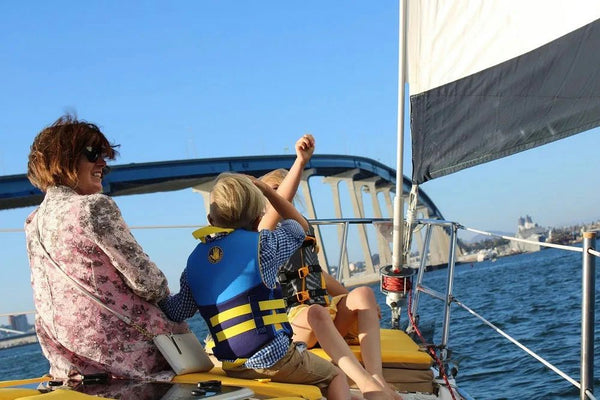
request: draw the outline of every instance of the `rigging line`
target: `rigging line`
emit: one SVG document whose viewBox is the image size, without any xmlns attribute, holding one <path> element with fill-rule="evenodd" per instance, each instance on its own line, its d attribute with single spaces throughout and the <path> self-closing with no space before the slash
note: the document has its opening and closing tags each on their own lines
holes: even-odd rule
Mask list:
<svg viewBox="0 0 600 400">
<path fill-rule="evenodd" d="M 203 225 L 149 225 L 147 226 L 129 226 L 129 229 L 140 229 L 138 230 L 147 229 L 195 229 Z M 8 228 L 4 229 L 0 229 L 0 233 L 19 232 L 24 232 L 24 228 Z"/>
<path fill-rule="evenodd" d="M 150 225 L 148 226 L 131 226 L 128 228 L 133 229 L 191 229 L 189 228 L 195 229 L 200 227 L 203 225 Z"/>
<path fill-rule="evenodd" d="M 581 388 L 580 383 L 575 380 L 550 363 L 540 356 L 534 353 L 534 352 L 506 333 L 489 321 L 467 306 L 454 297 L 453 302 L 460 306 L 473 315 L 478 318 L 483 322 L 490 327 L 527 353 L 536 359 L 544 365 L 575 386 L 579 389 Z"/>
<path fill-rule="evenodd" d="M 24 311 L 22 312 L 15 312 L 0 314 L 0 317 L 11 316 L 15 315 L 28 314 L 35 314 L 35 311 Z"/>
<path fill-rule="evenodd" d="M 565 250 L 578 252 L 582 252 L 583 250 L 582 248 L 578 247 L 561 245 L 550 243 L 534 241 L 507 236 L 495 234 L 471 228 L 463 227 L 462 226 L 459 228 L 472 232 L 482 234 L 487 236 L 498 237 L 509 240 L 548 247 L 551 247 Z"/>
</svg>

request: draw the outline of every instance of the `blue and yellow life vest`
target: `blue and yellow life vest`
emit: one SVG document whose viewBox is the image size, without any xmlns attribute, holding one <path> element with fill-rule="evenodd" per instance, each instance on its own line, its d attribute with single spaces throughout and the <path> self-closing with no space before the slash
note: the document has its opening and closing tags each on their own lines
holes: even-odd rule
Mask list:
<svg viewBox="0 0 600 400">
<path fill-rule="evenodd" d="M 215 342 L 214 355 L 220 360 L 234 360 L 250 357 L 265 345 L 272 341 L 279 332 L 284 332 L 291 338 L 292 330 L 287 318 L 285 302 L 278 285 L 272 288 L 265 284 L 261 275 L 259 260 L 259 233 L 243 230 L 236 230 L 216 240 L 200 243 L 190 255 L 187 265 L 187 279 L 194 298 Z M 193 234 L 197 237 L 201 236 L 202 232 Z"/>
<path fill-rule="evenodd" d="M 327 292 L 325 279 L 318 261 L 318 250 L 312 227 L 310 227 L 309 235 L 307 235 L 302 247 L 295 252 L 281 269 L 278 275 L 278 280 L 282 287 L 283 296 L 289 308 L 299 304 L 318 304 L 326 306 L 329 304 L 329 296 Z"/>
</svg>

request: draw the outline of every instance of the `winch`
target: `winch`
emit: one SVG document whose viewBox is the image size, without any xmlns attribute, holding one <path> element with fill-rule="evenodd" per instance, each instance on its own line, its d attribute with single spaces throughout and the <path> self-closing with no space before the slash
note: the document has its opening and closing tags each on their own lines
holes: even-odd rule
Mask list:
<svg viewBox="0 0 600 400">
<path fill-rule="evenodd" d="M 391 329 L 399 329 L 400 315 L 402 307 L 406 306 L 408 294 L 412 288 L 412 277 L 416 272 L 414 268 L 401 267 L 395 271 L 392 265 L 388 265 L 380 268 L 380 291 L 386 295 L 386 304 L 391 308 Z"/>
</svg>

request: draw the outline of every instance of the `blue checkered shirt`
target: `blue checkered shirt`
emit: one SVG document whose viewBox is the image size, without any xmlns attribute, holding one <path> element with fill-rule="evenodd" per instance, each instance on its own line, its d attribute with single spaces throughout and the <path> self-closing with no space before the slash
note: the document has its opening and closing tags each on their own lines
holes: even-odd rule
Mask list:
<svg viewBox="0 0 600 400">
<path fill-rule="evenodd" d="M 290 257 L 303 243 L 305 235 L 301 225 L 296 220 L 284 220 L 274 231 L 264 230 L 260 231 L 259 242 L 260 249 L 259 262 L 261 267 L 263 282 L 271 288 L 277 285 L 277 273 L 280 267 L 285 264 Z M 186 266 L 180 278 L 180 292 L 159 302 L 159 306 L 171 320 L 179 322 L 191 317 L 198 311 L 198 306 L 195 301 L 188 283 Z M 282 358 L 286 353 L 290 344 L 290 338 L 283 332 L 277 335 L 272 341 L 252 356 L 245 362 L 244 366 L 253 369 L 270 367 Z M 219 240 L 218 236 L 212 240 Z M 234 361 L 232 360 L 220 360 L 224 361 Z"/>
</svg>

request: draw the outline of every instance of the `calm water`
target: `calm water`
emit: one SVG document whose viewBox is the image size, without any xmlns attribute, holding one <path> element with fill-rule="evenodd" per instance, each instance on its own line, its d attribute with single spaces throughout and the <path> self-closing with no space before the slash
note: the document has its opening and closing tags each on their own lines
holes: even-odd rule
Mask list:
<svg viewBox="0 0 600 400">
<path fill-rule="evenodd" d="M 581 254 L 549 249 L 540 252 L 501 258 L 494 262 L 458 265 L 455 278 L 455 297 L 564 372 L 575 379 L 579 379 L 580 316 Z M 579 399 L 579 390 L 528 355 L 458 306 L 453 306 L 451 317 L 450 348 L 459 368 L 457 379 L 459 385 L 477 399 Z M 38 376 L 47 372 L 48 366 L 38 344 L 0 350 L 0 381 Z M 421 319 L 423 323 L 442 321 L 441 301 L 421 296 Z M 439 270 L 425 274 L 424 284 L 441 292 L 448 270 Z M 378 294 L 383 312 L 383 326 L 389 325 L 389 313 L 383 296 Z M 599 355 L 600 333 L 596 331 L 595 367 L 600 365 Z M 195 317 L 190 323 L 197 333 L 204 329 L 203 323 Z M 435 334 L 437 343 L 442 327 L 437 323 Z M 596 308 L 600 310 L 600 294 L 596 298 Z M 406 323 L 406 315 L 403 311 L 402 321 Z M 600 264 L 597 260 L 597 270 L 600 270 Z M 594 382 L 598 388 L 598 377 Z M 597 367 L 595 375 L 600 376 Z"/>
</svg>

